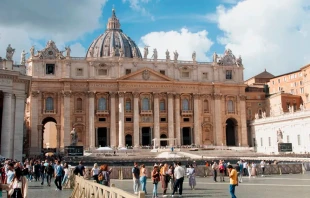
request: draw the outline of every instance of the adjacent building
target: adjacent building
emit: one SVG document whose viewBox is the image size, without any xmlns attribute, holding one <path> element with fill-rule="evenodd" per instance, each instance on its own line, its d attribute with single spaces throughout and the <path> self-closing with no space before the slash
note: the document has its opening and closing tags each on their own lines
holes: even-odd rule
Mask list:
<svg viewBox="0 0 310 198">
<path fill-rule="evenodd" d="M 28 127 L 29 152 L 33 155 L 41 152 L 43 148 L 53 145 L 60 151 L 71 143 L 70 131 L 74 128 L 78 137 L 78 144 L 90 149 L 101 146 L 119 147 L 130 146 L 136 147 L 152 144 L 152 139 L 171 138 L 168 142 L 163 141 L 155 146 L 176 145 L 193 145 L 206 146 L 210 145 L 239 146 L 248 146 L 246 118 L 246 97 L 242 61 L 240 57 L 236 58 L 229 49 L 225 51 L 223 57 L 218 57 L 215 52 L 212 62 L 198 62 L 194 51 L 191 60 L 182 61 L 178 59 L 178 52 L 160 52 L 155 49 L 149 55 L 149 49 L 145 46 L 143 55 L 133 40 L 120 29 L 120 23 L 113 10 L 112 15 L 108 22 L 106 31 L 91 43 L 85 57 L 71 57 L 69 47 L 67 47 L 64 56 L 53 41 L 49 41 L 44 49 L 35 54 L 33 47 L 30 51 L 31 57 L 27 60 L 28 70 L 28 75 L 32 76 L 31 93 L 28 99 L 26 117 L 29 118 Z M 54 135 L 44 136 L 48 123 L 53 123 L 53 130 L 49 130 Z M 166 53 L 166 59 L 158 59 L 158 53 Z M 53 139 L 47 141 L 43 137 Z"/>
</svg>

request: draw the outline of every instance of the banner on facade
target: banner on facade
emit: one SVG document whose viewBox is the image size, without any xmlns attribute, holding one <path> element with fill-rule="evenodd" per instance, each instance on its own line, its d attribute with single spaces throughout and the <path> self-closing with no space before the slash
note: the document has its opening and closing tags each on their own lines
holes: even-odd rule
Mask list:
<svg viewBox="0 0 310 198">
<path fill-rule="evenodd" d="M 77 156 L 83 156 L 83 152 L 84 152 L 83 146 L 66 146 L 65 149 L 65 156 L 72 156 L 70 157 Z"/>
<path fill-rule="evenodd" d="M 278 143 L 278 152 L 292 152 L 292 143 Z"/>
</svg>

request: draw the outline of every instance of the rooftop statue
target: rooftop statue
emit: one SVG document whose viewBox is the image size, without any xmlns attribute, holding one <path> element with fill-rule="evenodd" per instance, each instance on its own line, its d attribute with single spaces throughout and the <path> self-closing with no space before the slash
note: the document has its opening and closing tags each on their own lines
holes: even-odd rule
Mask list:
<svg viewBox="0 0 310 198">
<path fill-rule="evenodd" d="M 32 57 L 36 56 L 34 55 L 35 51 L 35 46 L 33 45 L 30 49 L 30 53 L 31 57 Z"/>
<path fill-rule="evenodd" d="M 132 53 L 133 57 L 136 57 L 137 53 L 136 55 L 136 48 L 134 47 L 132 47 Z"/>
<path fill-rule="evenodd" d="M 67 47 L 65 47 L 66 53 L 66 57 L 70 57 L 71 50 L 69 46 Z"/>
<path fill-rule="evenodd" d="M 176 50 L 174 53 L 174 61 L 177 61 L 178 59 L 179 54 L 178 53 Z"/>
<path fill-rule="evenodd" d="M 154 47 L 153 52 L 152 58 L 154 58 L 154 60 L 157 60 L 158 56 L 157 53 L 157 49 L 155 48 Z"/>
<path fill-rule="evenodd" d="M 120 48 L 119 53 L 120 55 L 119 56 L 120 58 L 124 56 L 124 53 L 123 48 Z"/>
<path fill-rule="evenodd" d="M 216 52 L 214 52 L 213 57 L 213 63 L 216 64 L 217 64 L 218 56 Z"/>
<path fill-rule="evenodd" d="M 166 55 L 166 60 L 170 60 L 170 54 L 167 48 Z"/>
<path fill-rule="evenodd" d="M 148 59 L 147 58 L 149 52 L 148 51 L 148 46 L 145 46 L 144 49 L 144 59 Z"/>
<path fill-rule="evenodd" d="M 11 46 L 11 44 L 9 44 L 6 50 L 6 59 L 8 60 L 12 60 L 13 54 L 14 56 L 15 48 L 14 50 Z"/>
<path fill-rule="evenodd" d="M 283 143 L 283 134 L 281 130 L 279 129 L 277 132 L 277 142 L 279 143 Z"/>
<path fill-rule="evenodd" d="M 196 54 L 195 50 L 192 54 L 192 58 L 193 62 L 196 62 Z"/>
<path fill-rule="evenodd" d="M 23 50 L 21 54 L 21 60 L 20 64 L 23 65 L 25 65 L 26 61 L 26 55 L 29 54 L 24 51 L 26 50 Z"/>
<path fill-rule="evenodd" d="M 240 54 L 236 61 L 238 66 L 242 66 L 242 59 Z"/>
</svg>

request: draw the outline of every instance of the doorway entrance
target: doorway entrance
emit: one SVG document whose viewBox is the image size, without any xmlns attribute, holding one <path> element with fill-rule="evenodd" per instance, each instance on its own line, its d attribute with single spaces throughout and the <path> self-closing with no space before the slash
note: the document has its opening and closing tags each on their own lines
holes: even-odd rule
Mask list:
<svg viewBox="0 0 310 198">
<path fill-rule="evenodd" d="M 131 147 L 132 145 L 132 136 L 129 134 L 128 133 L 125 137 L 125 145 Z"/>
<path fill-rule="evenodd" d="M 105 147 L 109 145 L 108 138 L 108 131 L 106 127 L 101 127 L 97 129 L 97 143 L 98 147 Z"/>
<path fill-rule="evenodd" d="M 237 121 L 234 119 L 231 118 L 226 120 L 226 145 L 229 146 L 236 146 L 236 139 L 237 131 L 236 133 L 237 125 Z"/>
<path fill-rule="evenodd" d="M 191 128 L 189 127 L 183 127 L 182 130 L 182 145 L 191 145 L 192 140 L 190 139 L 192 139 L 191 136 Z"/>
<path fill-rule="evenodd" d="M 167 146 L 167 141 L 160 141 L 160 146 L 164 146 L 163 147 Z M 166 138 L 168 137 L 164 134 L 160 135 L 160 138 Z"/>
<path fill-rule="evenodd" d="M 42 124 L 43 125 L 42 132 L 42 138 L 41 147 L 39 146 L 40 148 L 47 149 L 56 149 L 57 147 L 57 130 L 56 125 L 57 123 L 55 119 L 51 117 L 46 117 L 48 118 L 43 119 Z"/>
<path fill-rule="evenodd" d="M 151 144 L 151 128 L 149 127 L 142 127 L 142 146 L 150 146 Z"/>
</svg>

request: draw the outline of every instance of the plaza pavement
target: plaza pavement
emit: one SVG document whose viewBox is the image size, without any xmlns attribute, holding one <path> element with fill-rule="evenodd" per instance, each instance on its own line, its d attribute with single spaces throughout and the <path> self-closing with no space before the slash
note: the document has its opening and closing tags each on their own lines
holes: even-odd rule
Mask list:
<svg viewBox="0 0 310 198">
<path fill-rule="evenodd" d="M 239 198 L 291 198 L 295 197 L 304 198 L 309 197 L 310 193 L 310 173 L 303 175 L 299 174 L 293 175 L 294 174 L 282 175 L 268 175 L 265 177 L 260 177 L 248 179 L 248 177 L 243 178 L 244 182 L 239 184 L 236 188 L 236 196 Z M 213 182 L 213 177 L 209 177 L 205 178 L 196 178 L 197 185 L 195 190 L 190 190 L 188 183 L 188 179 L 185 179 L 183 186 L 183 197 L 194 198 L 211 197 L 222 198 L 226 198 L 230 197 L 228 189 L 229 189 L 229 178 L 225 178 L 225 182 Z M 132 193 L 133 184 L 132 180 L 112 180 L 111 182 L 115 184 L 119 188 Z M 148 193 L 147 198 L 151 198 L 153 185 L 150 179 L 148 179 L 147 184 L 147 191 Z M 160 182 L 158 187 L 159 197 L 162 197 L 162 190 Z M 168 190 L 168 195 L 170 195 L 172 191 Z"/>
<path fill-rule="evenodd" d="M 300 174 L 274 175 L 268 175 L 265 177 L 260 177 L 248 179 L 248 177 L 244 177 L 244 182 L 239 184 L 236 188 L 236 194 L 238 198 L 262 198 L 260 197 L 269 198 L 291 198 L 295 197 L 304 198 L 309 197 L 310 193 L 310 174 L 308 171 L 305 175 Z M 184 182 L 183 198 L 195 198 L 211 197 L 222 198 L 230 197 L 228 191 L 229 185 L 227 176 L 224 182 L 213 182 L 213 177 L 209 177 L 205 178 L 196 178 L 197 182 L 196 190 L 190 190 L 187 177 Z M 28 198 L 42 197 L 51 198 L 67 198 L 71 195 L 72 189 L 65 189 L 62 191 L 55 191 L 55 186 L 53 182 L 51 187 L 41 186 L 40 182 L 29 182 Z M 114 183 L 116 187 L 132 193 L 132 180 L 111 180 L 111 183 Z M 152 193 L 153 185 L 150 179 L 147 180 L 147 189 L 148 195 L 145 197 L 152 198 Z M 162 190 L 160 182 L 158 187 L 159 197 L 162 197 Z M 168 194 L 170 195 L 172 191 L 168 190 Z M 3 193 L 3 197 L 6 197 L 6 193 Z"/>
</svg>

